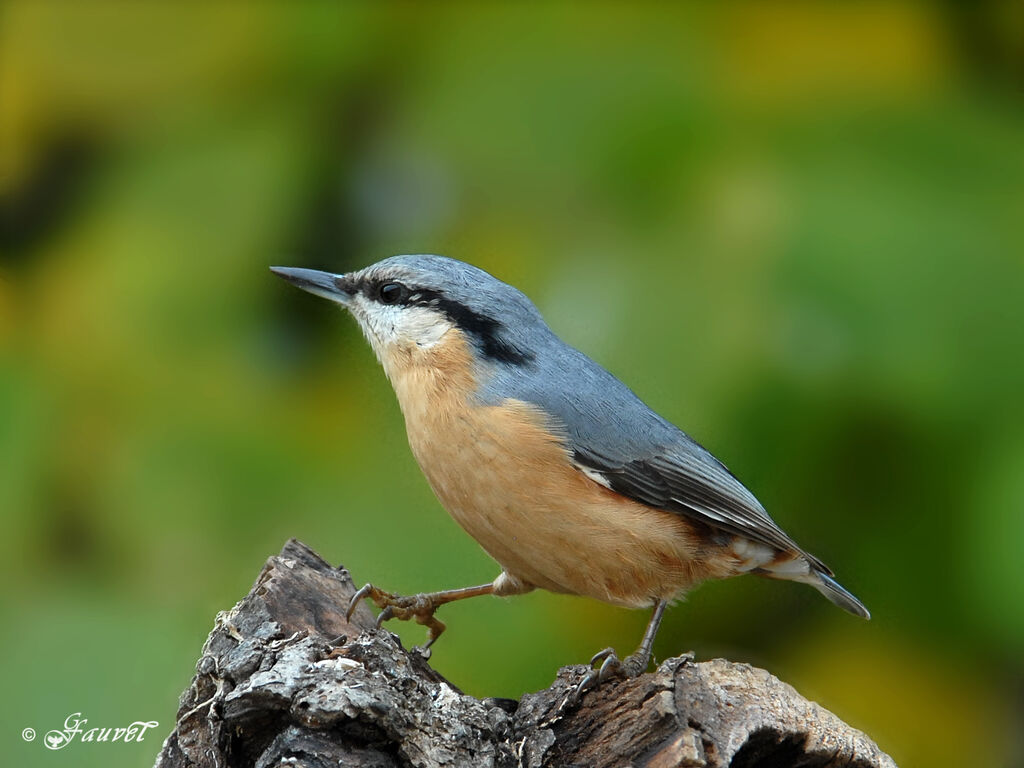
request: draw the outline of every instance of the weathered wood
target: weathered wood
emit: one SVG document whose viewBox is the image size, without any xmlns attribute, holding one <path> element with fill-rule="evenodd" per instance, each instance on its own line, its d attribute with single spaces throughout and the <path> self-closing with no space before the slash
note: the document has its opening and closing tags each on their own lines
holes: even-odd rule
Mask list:
<svg viewBox="0 0 1024 768">
<path fill-rule="evenodd" d="M 157 768 L 188 768 L 192 766 L 356 766 L 363 768 L 450 766 L 539 768 L 546 766 L 624 767 L 717 766 L 780 768 L 784 766 L 869 768 L 895 765 L 869 738 L 761 669 L 722 660 L 695 663 L 685 657 L 666 660 L 655 672 L 627 681 L 610 681 L 586 696 L 579 707 L 568 706 L 568 696 L 587 669 L 581 665 L 563 667 L 550 688 L 524 696 L 521 701 L 476 699 L 462 693 L 386 630 L 373 630 L 374 616 L 363 604 L 347 623 L 343 613 L 356 587 L 344 568 L 334 569 L 303 544 L 293 540 L 267 562 L 249 594 L 230 611 L 220 613 L 198 660 L 196 675 L 182 697 L 176 724 L 156 761 Z"/>
</svg>

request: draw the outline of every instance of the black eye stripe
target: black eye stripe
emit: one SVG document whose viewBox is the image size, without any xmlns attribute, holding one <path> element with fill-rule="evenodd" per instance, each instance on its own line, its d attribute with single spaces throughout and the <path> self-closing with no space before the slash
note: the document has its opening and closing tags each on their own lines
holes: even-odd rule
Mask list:
<svg viewBox="0 0 1024 768">
<path fill-rule="evenodd" d="M 420 297 L 414 304 L 418 306 L 426 306 L 441 312 L 454 324 L 475 339 L 485 357 L 517 365 L 524 365 L 534 360 L 534 355 L 529 351 L 522 350 L 506 341 L 503 332 L 504 328 L 501 322 L 492 317 L 478 312 L 461 303 L 446 297 L 442 293 L 426 289 L 416 289 Z"/>
<path fill-rule="evenodd" d="M 371 282 L 363 282 L 359 289 L 368 299 L 390 306 L 413 306 L 430 308 L 443 314 L 454 324 L 475 340 L 484 357 L 516 365 L 527 365 L 535 358 L 532 352 L 509 343 L 505 338 L 502 323 L 490 316 L 476 311 L 457 301 L 447 298 L 442 292 L 422 287 L 409 287 L 394 280 L 378 280 Z"/>
</svg>

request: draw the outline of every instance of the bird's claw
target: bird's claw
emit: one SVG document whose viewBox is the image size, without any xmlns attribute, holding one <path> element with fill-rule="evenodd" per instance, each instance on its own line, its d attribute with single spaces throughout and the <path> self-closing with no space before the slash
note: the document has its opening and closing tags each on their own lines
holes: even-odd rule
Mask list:
<svg viewBox="0 0 1024 768">
<path fill-rule="evenodd" d="M 376 602 L 377 598 L 375 594 L 381 592 L 368 582 L 356 592 L 351 598 L 345 614 L 346 621 L 350 622 L 353 613 L 360 602 L 368 596 Z"/>
<path fill-rule="evenodd" d="M 574 690 L 570 698 L 570 703 L 574 705 L 578 704 L 586 692 L 596 687 L 619 671 L 621 664 L 613 648 L 608 647 L 595 654 L 589 662 L 590 669 Z"/>
<path fill-rule="evenodd" d="M 375 628 L 379 630 L 384 621 L 394 617 L 394 608 L 390 605 L 386 605 L 378 615 L 375 622 Z"/>
<path fill-rule="evenodd" d="M 645 660 L 638 654 L 634 654 L 623 660 L 619 659 L 613 648 L 608 647 L 595 654 L 591 659 L 589 664 L 591 668 L 577 686 L 570 697 L 570 703 L 574 705 L 580 703 L 584 694 L 600 685 L 613 677 L 620 677 L 628 679 L 637 677 L 645 671 L 650 659 Z"/>
<path fill-rule="evenodd" d="M 433 615 L 441 604 L 433 600 L 431 594 L 421 594 L 404 596 L 384 591 L 368 583 L 358 590 L 352 597 L 346 612 L 346 620 L 350 620 L 353 613 L 360 601 L 369 598 L 382 610 L 375 620 L 375 628 L 379 629 L 384 622 L 393 618 L 404 621 L 412 619 L 428 628 L 428 639 L 425 645 L 412 649 L 428 660 L 431 654 L 430 648 L 445 629 L 445 625 Z"/>
<path fill-rule="evenodd" d="M 432 655 L 431 645 L 436 638 L 435 636 L 422 646 L 416 646 L 412 648 L 412 652 L 414 652 L 421 656 L 425 660 L 429 660 Z"/>
</svg>

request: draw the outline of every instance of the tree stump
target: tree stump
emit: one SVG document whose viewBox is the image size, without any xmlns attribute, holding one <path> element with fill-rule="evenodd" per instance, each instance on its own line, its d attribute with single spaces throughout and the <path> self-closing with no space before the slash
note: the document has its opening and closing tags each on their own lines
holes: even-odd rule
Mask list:
<svg viewBox="0 0 1024 768">
<path fill-rule="evenodd" d="M 564 666 L 548 689 L 523 696 L 521 701 L 470 698 L 432 669 L 419 654 L 406 651 L 397 637 L 385 629 L 375 630 L 372 612 L 361 604 L 349 624 L 343 614 L 356 587 L 345 568 L 332 568 L 303 543 L 292 540 L 265 565 L 249 594 L 229 611 L 220 613 L 199 657 L 194 678 L 182 696 L 174 729 L 164 743 L 155 768 L 296 766 L 382 768 L 448 766 L 540 768 L 546 766 L 665 768 L 673 766 L 754 768 L 823 767 L 879 768 L 896 764 L 864 735 L 763 670 L 719 659 L 697 663 L 686 657 L 672 658 L 638 679 L 609 681 L 584 696 L 579 706 L 569 705 L 569 695 L 588 669 L 584 665 Z"/>
</svg>

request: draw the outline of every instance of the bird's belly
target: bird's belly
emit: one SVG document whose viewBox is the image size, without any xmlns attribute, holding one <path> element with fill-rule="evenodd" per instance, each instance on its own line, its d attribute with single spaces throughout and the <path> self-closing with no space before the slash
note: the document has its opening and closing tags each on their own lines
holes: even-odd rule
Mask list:
<svg viewBox="0 0 1024 768">
<path fill-rule="evenodd" d="M 637 607 L 673 597 L 703 578 L 731 575 L 731 559 L 715 556 L 697 530 L 681 517 L 631 501 L 588 478 L 573 466 L 562 440 L 547 428 L 542 414 L 534 406 L 516 401 L 507 401 L 499 406 L 479 406 L 432 414 L 432 418 L 406 418 L 411 447 L 432 488 L 456 521 L 511 575 L 540 588 L 589 596 L 615 604 Z"/>
</svg>

